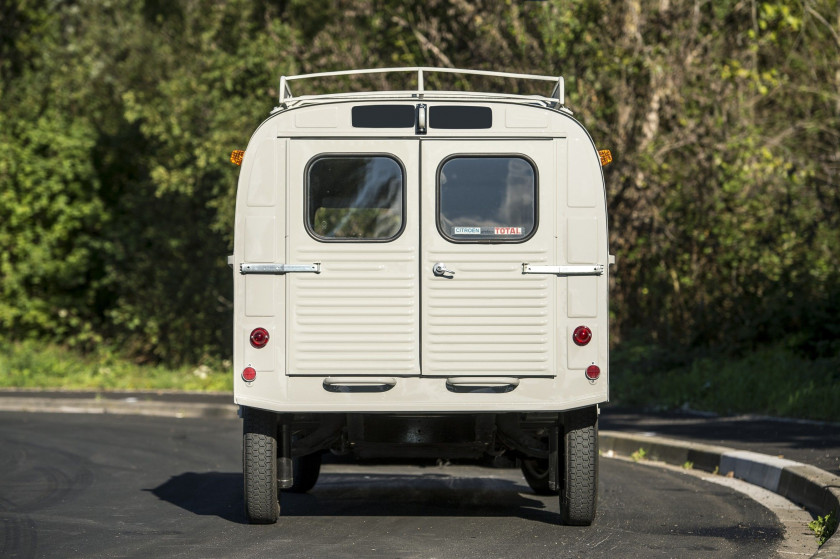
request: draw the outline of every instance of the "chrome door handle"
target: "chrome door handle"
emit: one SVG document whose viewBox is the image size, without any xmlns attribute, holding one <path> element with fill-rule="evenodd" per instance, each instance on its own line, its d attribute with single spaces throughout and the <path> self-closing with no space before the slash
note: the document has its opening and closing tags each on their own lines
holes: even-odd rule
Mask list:
<svg viewBox="0 0 840 559">
<path fill-rule="evenodd" d="M 395 387 L 397 383 L 397 379 L 390 377 L 328 377 L 323 380 L 322 386 L 326 390 L 332 392 L 340 392 L 344 393 L 353 392 L 385 392 Z"/>
<path fill-rule="evenodd" d="M 433 274 L 438 277 L 446 277 L 450 278 L 454 276 L 455 272 L 446 268 L 446 264 L 439 262 L 434 265 L 433 270 Z"/>
</svg>

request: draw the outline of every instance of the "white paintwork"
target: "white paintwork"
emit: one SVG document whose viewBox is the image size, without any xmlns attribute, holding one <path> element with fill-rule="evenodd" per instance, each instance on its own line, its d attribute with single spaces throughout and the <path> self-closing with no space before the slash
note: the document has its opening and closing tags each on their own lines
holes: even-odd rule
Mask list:
<svg viewBox="0 0 840 559">
<path fill-rule="evenodd" d="M 421 165 L 422 249 L 422 339 L 423 375 L 455 376 L 496 374 L 506 376 L 553 376 L 557 370 L 556 317 L 557 278 L 523 274 L 522 262 L 553 266 L 556 258 L 555 241 L 551 221 L 538 223 L 535 234 L 525 242 L 510 244 L 456 244 L 442 237 L 437 228 L 436 207 L 438 167 L 451 154 L 463 156 L 488 154 L 523 156 L 531 160 L 538 171 L 538 216 L 554 216 L 556 211 L 556 192 L 551 186 L 556 175 L 553 141 L 537 140 L 497 141 L 439 141 L 423 140 Z M 455 273 L 453 278 L 435 277 L 432 271 L 435 262 L 445 262 Z"/>
<path fill-rule="evenodd" d="M 286 371 L 291 375 L 415 375 L 420 373 L 418 254 L 419 250 L 418 207 L 416 203 L 406 203 L 406 228 L 397 239 L 389 242 L 322 242 L 309 235 L 304 226 L 304 196 L 303 179 L 307 163 L 320 154 L 388 154 L 397 158 L 406 170 L 406 201 L 415 201 L 418 195 L 418 141 L 414 139 L 397 141 L 296 139 L 289 142 L 289 173 L 288 252 L 291 263 L 321 263 L 321 271 L 318 275 L 298 274 L 287 276 L 288 302 L 287 322 L 289 349 Z"/>
<path fill-rule="evenodd" d="M 606 402 L 609 383 L 608 320 L 609 263 L 605 190 L 597 152 L 586 130 L 565 110 L 556 108 L 557 99 L 492 94 L 424 91 L 420 100 L 414 92 L 383 92 L 290 98 L 257 129 L 245 153 L 237 198 L 234 252 L 234 394 L 236 403 L 278 411 L 327 412 L 561 411 Z M 524 155 L 536 164 L 538 180 L 538 223 L 534 236 L 521 244 L 454 244 L 441 236 L 436 225 L 437 168 L 451 154 Z M 312 158 L 322 153 L 391 154 L 405 167 L 405 229 L 395 241 L 323 243 L 309 235 L 304 226 L 305 168 Z M 408 129 L 352 128 L 351 108 L 362 104 L 461 104 L 491 107 L 494 125 L 484 130 L 428 129 L 424 135 Z M 495 377 L 520 380 L 510 391 L 461 391 L 446 383 L 451 377 L 484 379 Z M 319 273 L 241 274 L 240 265 L 245 262 L 293 265 L 320 264 Z M 604 274 L 582 276 L 524 273 L 523 264 L 554 267 L 604 265 Z M 395 380 L 381 391 L 332 390 L 345 376 L 349 386 L 364 386 L 364 378 Z M 594 338 L 585 348 L 574 345 L 570 334 L 582 323 L 590 327 Z M 257 326 L 268 329 L 271 341 L 261 350 L 249 344 L 250 331 Z M 434 276 L 432 269 L 440 261 L 456 274 L 450 279 Z M 248 364 L 258 369 L 257 380 L 247 384 L 239 375 Z M 583 374 L 589 364 L 600 366 L 601 378 L 591 383 Z"/>
</svg>

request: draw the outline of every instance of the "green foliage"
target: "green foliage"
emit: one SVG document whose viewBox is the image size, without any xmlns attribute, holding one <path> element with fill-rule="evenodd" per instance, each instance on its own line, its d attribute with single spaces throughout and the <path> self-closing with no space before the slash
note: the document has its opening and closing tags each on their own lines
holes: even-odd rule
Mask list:
<svg viewBox="0 0 840 559">
<path fill-rule="evenodd" d="M 398 212 L 392 211 L 387 208 L 318 208 L 314 213 L 313 232 L 317 235 L 341 238 L 388 238 L 393 236 L 400 230 L 402 215 Z"/>
<path fill-rule="evenodd" d="M 96 351 L 83 354 L 58 346 L 27 341 L 15 343 L 0 342 L 0 387 L 7 387 L 42 389 L 117 390 L 177 390 L 200 391 L 232 391 L 231 362 L 209 359 L 197 365 L 174 368 L 158 365 L 141 365 L 107 351 Z"/>
<path fill-rule="evenodd" d="M 226 162 L 231 149 L 246 147 L 248 137 L 273 106 L 280 74 L 380 66 L 449 66 L 565 75 L 568 102 L 600 147 L 610 147 L 616 160 L 604 169 L 608 190 L 611 251 L 618 255 L 611 295 L 612 338 L 619 343 L 614 394 L 623 401 L 649 401 L 652 393 L 665 405 L 727 408 L 813 416 L 837 411 L 826 403 L 807 409 L 804 402 L 825 400 L 840 351 L 840 96 L 840 18 L 835 0 L 691 3 L 645 0 L 615 5 L 604 0 L 530 2 L 353 0 L 229 1 L 30 0 L 3 4 L 0 15 L 0 339 L 49 339 L 82 351 L 113 350 L 147 362 L 193 363 L 230 354 L 231 280 L 224 259 L 231 249 L 237 169 Z M 316 83 L 323 91 L 412 85 L 371 74 Z M 490 79 L 469 82 L 476 88 L 541 93 L 514 82 Z M 429 87 L 464 88 L 467 81 L 444 75 L 430 77 Z M 714 394 L 746 389 L 743 406 Z M 776 397 L 752 388 L 771 385 L 762 374 L 778 380 Z"/>
<path fill-rule="evenodd" d="M 92 176 L 93 163 L 90 152 L 95 142 L 95 132 L 83 123 L 74 122 L 59 111 L 49 110 L 35 116 L 28 122 L 0 117 L 0 149 L 7 155 L 0 163 L 0 176 L 7 187 L 0 192 L 0 269 L 3 279 L 0 303 L 0 329 L 18 331 L 24 336 L 49 331 L 62 338 L 69 336 L 77 341 L 96 340 L 95 325 L 88 308 L 94 301 L 88 273 L 97 267 L 97 254 L 105 244 L 96 234 L 107 222 L 102 201 L 98 198 L 99 182 Z M 60 135 L 53 134 L 56 127 L 65 131 Z"/>
<path fill-rule="evenodd" d="M 3 296 L 0 302 L 0 334 L 16 339 L 49 337 L 89 351 L 104 343 L 149 361 L 192 362 L 230 352 L 230 277 L 224 260 L 230 251 L 236 172 L 226 160 L 231 148 L 243 147 L 248 135 L 271 106 L 267 86 L 279 72 L 278 57 L 264 58 L 264 52 L 281 51 L 285 30 L 268 7 L 245 2 L 162 5 L 115 0 L 105 3 L 84 0 L 55 6 L 57 13 L 46 19 L 39 15 L 47 2 L 36 2 L 19 8 L 18 21 L 33 22 L 19 30 L 13 50 L 20 62 L 3 68 L 16 78 L 2 91 L 0 119 L 0 197 L 0 268 L 3 274 Z M 25 61 L 21 53 L 38 53 L 34 60 Z M 252 42 L 241 42 L 238 37 L 256 37 Z"/>
<path fill-rule="evenodd" d="M 819 546 L 824 545 L 827 540 L 834 534 L 838 526 L 838 522 L 837 511 L 835 510 L 823 516 L 819 516 L 808 524 L 809 528 L 813 531 L 818 541 Z"/>
<path fill-rule="evenodd" d="M 644 448 L 640 447 L 638 450 L 631 453 L 631 459 L 636 462 L 647 460 L 648 452 Z"/>
<path fill-rule="evenodd" d="M 834 420 L 840 413 L 840 360 L 837 356 L 814 359 L 802 356 L 783 344 L 759 348 L 739 356 L 726 353 L 698 353 L 692 357 L 684 354 L 674 355 L 656 345 L 645 346 L 628 343 L 615 349 L 611 360 L 613 400 L 620 404 L 667 409 L 687 409 L 713 411 L 722 414 L 753 413 L 821 420 Z"/>
</svg>

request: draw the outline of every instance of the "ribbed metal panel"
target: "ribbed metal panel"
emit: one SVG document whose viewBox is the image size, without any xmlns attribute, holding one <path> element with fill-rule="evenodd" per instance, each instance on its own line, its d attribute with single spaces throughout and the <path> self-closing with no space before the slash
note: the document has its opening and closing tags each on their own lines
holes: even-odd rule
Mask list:
<svg viewBox="0 0 840 559">
<path fill-rule="evenodd" d="M 424 338 L 423 373 L 433 375 L 470 375 L 493 374 L 520 376 L 554 374 L 552 335 L 554 329 L 553 302 L 551 278 L 523 276 L 509 255 L 497 255 L 507 262 L 473 261 L 460 263 L 454 279 L 429 282 L 424 303 L 426 332 Z M 447 261 L 457 262 L 457 258 L 448 255 Z"/>
<path fill-rule="evenodd" d="M 343 252 L 320 248 L 319 255 L 330 252 L 329 259 L 323 263 L 320 274 L 290 277 L 291 316 L 288 324 L 290 339 L 290 374 L 419 374 L 418 283 L 416 265 L 416 251 L 383 251 L 381 246 L 374 252 L 367 253 L 357 247 L 350 255 L 345 246 Z M 298 250 L 297 257 L 306 262 L 316 255 Z"/>
</svg>

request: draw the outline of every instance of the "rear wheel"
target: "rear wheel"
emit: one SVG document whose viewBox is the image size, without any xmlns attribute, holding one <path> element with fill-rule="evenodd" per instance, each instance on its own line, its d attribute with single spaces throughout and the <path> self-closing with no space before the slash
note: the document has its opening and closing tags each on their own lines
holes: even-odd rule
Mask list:
<svg viewBox="0 0 840 559">
<path fill-rule="evenodd" d="M 598 470 L 598 419 L 597 406 L 566 413 L 560 444 L 561 457 L 560 492 L 560 505 L 561 521 L 566 525 L 588 526 L 593 522 L 596 513 Z"/>
<path fill-rule="evenodd" d="M 549 484 L 549 464 L 548 459 L 524 458 L 521 461 L 521 471 L 531 489 L 538 495 L 557 495 L 558 491 L 550 489 Z"/>
<path fill-rule="evenodd" d="M 293 459 L 293 484 L 286 491 L 297 493 L 303 493 L 307 492 L 313 488 L 317 482 L 320 472 L 322 461 L 322 453 L 318 452 Z"/>
<path fill-rule="evenodd" d="M 245 511 L 248 522 L 256 524 L 270 524 L 276 522 L 280 512 L 277 477 L 277 444 L 278 424 L 276 414 L 258 409 L 243 407 L 243 466 Z"/>
</svg>

